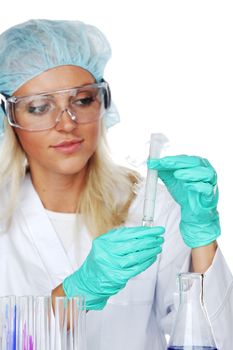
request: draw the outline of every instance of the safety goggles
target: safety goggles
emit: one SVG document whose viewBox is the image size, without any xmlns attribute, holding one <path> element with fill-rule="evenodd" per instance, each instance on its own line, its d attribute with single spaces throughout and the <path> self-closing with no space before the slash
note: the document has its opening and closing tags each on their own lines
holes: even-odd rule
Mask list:
<svg viewBox="0 0 233 350">
<path fill-rule="evenodd" d="M 4 110 L 10 125 L 28 131 L 40 131 L 52 128 L 60 121 L 65 111 L 73 122 L 79 124 L 85 124 L 98 121 L 103 115 L 110 105 L 110 91 L 107 82 L 103 81 L 103 82 L 86 85 L 84 86 L 42 93 L 34 95 L 22 96 L 8 96 L 4 94 L 0 94 Z"/>
</svg>

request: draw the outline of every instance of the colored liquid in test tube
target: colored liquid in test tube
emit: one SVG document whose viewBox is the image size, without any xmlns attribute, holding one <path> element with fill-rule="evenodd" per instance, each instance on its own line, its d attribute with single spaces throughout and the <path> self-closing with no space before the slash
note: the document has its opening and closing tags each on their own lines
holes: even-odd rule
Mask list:
<svg viewBox="0 0 233 350">
<path fill-rule="evenodd" d="M 158 178 L 158 174 L 157 170 L 149 169 L 147 171 L 146 186 L 144 204 L 142 226 L 154 226 L 154 215 L 156 195 Z M 167 137 L 160 133 L 152 133 L 151 135 L 149 155 L 149 159 L 160 158 L 161 151 L 164 146 L 168 141 Z"/>
</svg>

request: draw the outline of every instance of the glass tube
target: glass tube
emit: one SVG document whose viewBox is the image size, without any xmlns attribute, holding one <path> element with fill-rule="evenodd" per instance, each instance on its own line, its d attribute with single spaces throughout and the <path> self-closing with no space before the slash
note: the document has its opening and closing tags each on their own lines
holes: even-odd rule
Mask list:
<svg viewBox="0 0 233 350">
<path fill-rule="evenodd" d="M 142 226 L 154 226 L 154 215 L 156 195 L 158 178 L 158 174 L 157 170 L 149 169 L 147 171 L 146 185 L 144 203 L 143 213 Z M 149 155 L 149 159 L 159 158 L 161 151 L 164 146 L 168 141 L 167 137 L 160 133 L 152 133 L 151 135 Z"/>
<path fill-rule="evenodd" d="M 16 298 L 16 302 L 15 306 L 16 310 L 17 332 L 17 349 L 22 350 L 34 350 L 34 315 L 35 317 L 34 310 L 34 297 L 32 296 L 21 296 Z"/>
<path fill-rule="evenodd" d="M 35 313 L 34 322 L 35 323 L 34 330 L 34 348 L 29 347 L 31 343 L 29 341 L 29 346 L 28 350 L 50 350 L 51 348 L 51 298 L 48 296 L 44 297 L 40 296 L 38 296 L 34 298 L 34 309 Z"/>
<path fill-rule="evenodd" d="M 52 312 L 51 300 L 50 296 L 7 296 L 5 297 L 0 297 L 0 350 L 86 350 L 86 317 L 85 298 L 81 297 L 76 297 L 69 299 L 66 297 L 56 297 L 54 315 Z"/>
<path fill-rule="evenodd" d="M 0 350 L 51 350 L 50 340 L 51 306 L 50 296 L 41 297 L 33 296 L 7 296 L 5 297 L 0 297 Z"/>
<path fill-rule="evenodd" d="M 7 350 L 10 348 L 11 342 L 11 318 L 10 313 L 11 315 L 10 308 L 10 298 L 11 297 L 7 296 L 5 297 L 1 297 L 0 300 L 0 349 L 3 350 Z"/>
<path fill-rule="evenodd" d="M 17 348 L 17 318 L 16 297 L 14 296 L 7 296 L 5 297 L 1 297 L 0 300 L 0 333 L 1 337 L 0 344 L 0 349 L 3 350 L 16 350 Z"/>
<path fill-rule="evenodd" d="M 86 316 L 85 299 L 82 297 L 74 297 L 70 299 L 66 297 L 57 297 L 55 300 L 55 308 L 54 312 L 55 320 L 55 346 L 54 350 L 86 350 Z"/>
</svg>

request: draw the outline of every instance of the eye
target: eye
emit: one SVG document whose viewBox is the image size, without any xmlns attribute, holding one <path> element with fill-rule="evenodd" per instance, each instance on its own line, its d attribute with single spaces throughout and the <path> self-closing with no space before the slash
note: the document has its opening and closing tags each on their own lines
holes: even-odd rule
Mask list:
<svg viewBox="0 0 233 350">
<path fill-rule="evenodd" d="M 72 102 L 73 104 L 83 106 L 88 106 L 92 104 L 95 100 L 96 99 L 92 96 L 87 96 L 89 97 L 78 98 Z"/>
<path fill-rule="evenodd" d="M 41 114 L 45 113 L 49 110 L 50 106 L 49 104 L 41 104 L 43 105 L 33 106 L 28 106 L 27 111 L 28 113 L 35 114 Z"/>
</svg>

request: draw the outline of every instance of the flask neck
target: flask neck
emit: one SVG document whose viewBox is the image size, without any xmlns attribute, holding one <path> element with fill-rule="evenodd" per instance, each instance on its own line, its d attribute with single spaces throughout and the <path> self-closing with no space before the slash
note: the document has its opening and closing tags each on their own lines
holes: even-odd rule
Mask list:
<svg viewBox="0 0 233 350">
<path fill-rule="evenodd" d="M 195 305 L 199 304 L 203 307 L 204 306 L 203 291 L 203 282 L 204 278 L 203 274 L 197 274 L 194 273 L 190 274 L 180 274 L 179 278 L 180 304 L 181 305 L 184 303 L 195 304 Z"/>
</svg>

